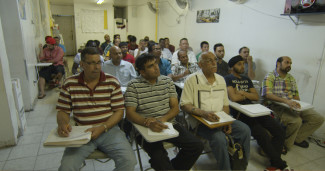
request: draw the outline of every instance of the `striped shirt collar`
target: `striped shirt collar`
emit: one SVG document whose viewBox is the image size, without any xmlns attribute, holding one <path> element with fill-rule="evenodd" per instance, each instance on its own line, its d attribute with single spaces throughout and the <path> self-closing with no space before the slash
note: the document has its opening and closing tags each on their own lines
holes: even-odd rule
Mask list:
<svg viewBox="0 0 325 171">
<path fill-rule="evenodd" d="M 139 78 L 142 82 L 146 82 L 151 85 L 151 83 L 147 80 L 141 75 L 140 74 Z M 160 81 L 162 80 L 162 76 L 160 76 L 162 75 L 158 76 L 156 83 L 156 84 Z"/>
<path fill-rule="evenodd" d="M 78 83 L 83 84 L 84 84 L 85 80 L 84 82 L 84 71 L 83 71 L 79 74 L 78 79 Z M 104 72 L 101 71 L 100 73 L 100 77 L 99 82 L 104 82 L 106 79 Z"/>
</svg>

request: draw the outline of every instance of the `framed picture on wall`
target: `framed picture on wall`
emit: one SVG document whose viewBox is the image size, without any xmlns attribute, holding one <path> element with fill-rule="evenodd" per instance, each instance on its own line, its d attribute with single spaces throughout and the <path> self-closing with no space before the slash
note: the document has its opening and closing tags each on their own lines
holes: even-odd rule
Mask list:
<svg viewBox="0 0 325 171">
<path fill-rule="evenodd" d="M 213 9 L 199 10 L 197 11 L 197 15 L 196 22 L 199 23 L 217 23 L 219 22 L 220 12 L 220 8 L 217 8 Z"/>
</svg>

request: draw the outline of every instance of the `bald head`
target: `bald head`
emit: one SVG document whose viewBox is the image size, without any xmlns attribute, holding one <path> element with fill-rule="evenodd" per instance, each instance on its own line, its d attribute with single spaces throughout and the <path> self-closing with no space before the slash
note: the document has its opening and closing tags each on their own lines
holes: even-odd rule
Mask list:
<svg viewBox="0 0 325 171">
<path fill-rule="evenodd" d="M 216 57 L 213 53 L 208 51 L 209 52 L 203 52 L 199 58 L 199 63 L 198 63 L 202 71 L 206 77 L 209 76 L 210 76 L 217 72 Z"/>
<path fill-rule="evenodd" d="M 120 66 L 120 62 L 122 58 L 122 53 L 120 48 L 116 46 L 112 46 L 109 50 L 109 55 L 111 59 L 113 64 L 118 66 L 119 64 Z"/>
<path fill-rule="evenodd" d="M 198 60 L 198 62 L 200 62 L 205 59 L 209 58 L 209 55 L 211 58 L 211 56 L 215 57 L 215 56 L 212 52 L 208 51 L 209 52 L 202 52 Z"/>
</svg>

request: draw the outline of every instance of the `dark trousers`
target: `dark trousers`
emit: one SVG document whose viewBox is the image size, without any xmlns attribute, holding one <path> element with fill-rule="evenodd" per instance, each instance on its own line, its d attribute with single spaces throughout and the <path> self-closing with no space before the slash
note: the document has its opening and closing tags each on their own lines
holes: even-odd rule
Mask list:
<svg viewBox="0 0 325 171">
<path fill-rule="evenodd" d="M 268 156 L 270 159 L 272 167 L 273 166 L 282 169 L 286 167 L 286 162 L 281 159 L 281 154 L 283 147 L 285 139 L 285 131 L 282 127 L 279 122 L 278 122 L 270 116 L 250 117 L 247 116 L 243 114 L 240 114 L 239 120 L 240 120 L 245 123 L 249 126 L 251 130 L 251 134 L 256 140 L 259 145 Z M 270 132 L 271 136 L 269 134 Z"/>
<path fill-rule="evenodd" d="M 137 142 L 142 145 L 143 149 L 147 152 L 151 159 L 149 161 L 153 169 L 158 170 L 189 170 L 194 164 L 200 155 L 203 150 L 203 143 L 196 137 L 188 131 L 178 124 L 174 124 L 174 128 L 179 132 L 179 136 L 174 138 L 152 143 L 146 142 L 140 134 L 137 138 Z M 179 152 L 174 159 L 170 160 L 166 151 L 163 146 L 163 142 L 168 142 L 173 144 L 181 150 Z"/>
</svg>

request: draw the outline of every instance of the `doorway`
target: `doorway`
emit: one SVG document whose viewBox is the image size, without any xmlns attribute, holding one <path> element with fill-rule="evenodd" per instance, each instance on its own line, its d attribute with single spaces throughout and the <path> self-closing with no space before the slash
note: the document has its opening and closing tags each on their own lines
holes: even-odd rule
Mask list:
<svg viewBox="0 0 325 171">
<path fill-rule="evenodd" d="M 74 16 L 67 16 L 57 15 L 53 15 L 53 19 L 55 20 L 55 24 L 58 24 L 59 28 L 59 32 L 62 36 L 62 37 L 66 51 L 65 56 L 74 56 L 76 53 L 76 46 L 75 35 Z M 54 36 L 56 36 L 55 34 Z"/>
</svg>

